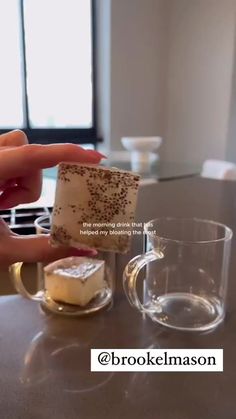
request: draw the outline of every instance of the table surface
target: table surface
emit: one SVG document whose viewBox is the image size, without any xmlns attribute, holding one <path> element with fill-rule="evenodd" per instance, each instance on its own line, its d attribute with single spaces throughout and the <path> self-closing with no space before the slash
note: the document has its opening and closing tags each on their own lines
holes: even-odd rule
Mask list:
<svg viewBox="0 0 236 419">
<path fill-rule="evenodd" d="M 191 163 L 185 162 L 179 162 L 160 160 L 158 160 L 151 165 L 150 172 L 145 174 L 142 174 L 142 178 L 151 178 L 162 181 L 180 178 L 190 177 L 194 176 L 199 175 L 201 170 L 199 166 Z M 103 161 L 103 165 L 111 166 L 119 168 L 123 170 L 131 170 L 131 164 L 129 161 L 109 160 Z M 44 177 L 55 179 L 57 174 L 57 168 L 44 169 Z"/>
<path fill-rule="evenodd" d="M 121 288 L 121 273 L 127 259 L 141 250 L 141 243 L 136 238 L 129 255 L 119 256 L 117 268 L 117 290 L 113 307 L 90 317 L 75 319 L 63 318 L 43 313 L 38 305 L 15 295 L 0 297 L 0 344 L 1 350 L 0 373 L 0 417 L 6 419 L 81 419 L 105 418 L 188 419 L 235 419 L 236 358 L 235 354 L 236 340 L 236 275 L 235 240 L 233 243 L 229 283 L 228 309 L 226 319 L 215 331 L 207 334 L 183 333 L 166 329 L 143 318 L 141 314 L 129 306 Z M 144 221 L 159 216 L 167 215 L 208 218 L 226 223 L 235 230 L 236 224 L 236 183 L 194 178 L 160 183 L 143 187 L 140 190 L 137 215 L 137 221 Z M 224 373 L 90 373 L 90 348 L 224 348 Z"/>
</svg>

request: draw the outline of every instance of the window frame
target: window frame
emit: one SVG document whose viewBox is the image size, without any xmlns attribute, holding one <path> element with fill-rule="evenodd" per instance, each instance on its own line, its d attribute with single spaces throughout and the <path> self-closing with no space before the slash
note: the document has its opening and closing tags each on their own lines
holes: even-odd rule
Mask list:
<svg viewBox="0 0 236 419">
<path fill-rule="evenodd" d="M 27 96 L 26 69 L 27 68 L 26 61 L 25 42 L 24 19 L 24 0 L 20 0 L 20 15 L 21 37 L 22 53 L 23 57 L 22 64 L 23 81 L 22 85 L 23 89 L 23 102 L 25 123 L 23 128 L 16 126 L 5 128 L 0 128 L 0 135 L 16 129 L 20 129 L 25 132 L 30 143 L 34 143 L 49 144 L 53 142 L 61 143 L 66 142 L 70 142 L 80 144 L 90 143 L 96 145 L 96 143 L 101 141 L 97 134 L 97 104 L 96 95 L 97 91 L 96 84 L 96 35 L 96 13 L 95 0 L 90 0 L 91 10 L 91 40 L 92 44 L 91 53 L 92 77 L 92 127 L 88 128 L 34 128 L 30 127 Z"/>
</svg>

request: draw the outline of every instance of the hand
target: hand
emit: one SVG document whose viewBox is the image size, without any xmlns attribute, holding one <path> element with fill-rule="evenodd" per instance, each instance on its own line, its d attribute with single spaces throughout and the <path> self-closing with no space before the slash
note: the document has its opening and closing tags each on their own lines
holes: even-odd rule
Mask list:
<svg viewBox="0 0 236 419">
<path fill-rule="evenodd" d="M 26 135 L 21 131 L 16 130 L 0 136 L 0 210 L 10 208 L 20 204 L 36 201 L 40 196 L 42 184 L 42 169 L 52 167 L 63 161 L 72 161 L 84 163 L 91 163 L 98 164 L 104 156 L 96 151 L 92 150 L 85 150 L 80 146 L 73 144 L 59 144 L 43 145 L 29 144 Z M 20 236 L 13 233 L 4 221 L 0 219 L 0 265 L 8 265 L 17 261 L 33 262 L 42 261 L 49 261 L 72 255 L 91 254 L 95 251 L 84 251 L 76 249 L 52 248 L 49 244 L 47 235 Z"/>
</svg>

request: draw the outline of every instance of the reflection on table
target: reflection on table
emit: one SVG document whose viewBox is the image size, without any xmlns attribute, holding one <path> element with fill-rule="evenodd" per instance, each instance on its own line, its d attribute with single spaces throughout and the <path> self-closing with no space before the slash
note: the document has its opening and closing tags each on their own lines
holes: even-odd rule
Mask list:
<svg viewBox="0 0 236 419">
<path fill-rule="evenodd" d="M 36 303 L 24 299 L 19 296 L 0 297 L 0 337 L 1 353 L 0 374 L 1 402 L 0 409 L 2 418 L 15 418 L 100 419 L 131 419 L 152 419 L 156 417 L 163 419 L 209 419 L 235 419 L 235 394 L 236 378 L 235 357 L 236 335 L 235 331 L 236 319 L 236 258 L 232 257 L 230 269 L 227 314 L 225 322 L 212 332 L 206 334 L 177 332 L 157 325 L 129 306 L 122 288 L 122 271 L 127 260 L 142 251 L 142 244 L 137 235 L 129 254 L 119 256 L 117 260 L 115 300 L 112 308 L 88 317 L 71 319 L 45 314 Z M 236 183 L 204 179 L 197 177 L 166 182 L 162 182 L 142 188 L 139 195 L 136 222 L 144 221 L 165 215 L 206 218 L 219 221 L 228 225 L 235 231 L 236 227 L 236 213 L 235 209 Z M 111 349 L 116 348 L 162 348 L 224 348 L 224 372 L 215 374 L 207 373 L 90 373 L 90 352 L 91 348 Z M 33 269 L 28 272 L 28 280 L 33 281 Z M 235 252 L 235 238 L 232 245 L 232 256 Z"/>
<path fill-rule="evenodd" d="M 143 179 L 148 179 L 150 178 L 156 180 L 162 181 L 174 179 L 181 178 L 196 176 L 200 174 L 200 167 L 196 165 L 190 163 L 184 162 L 175 162 L 159 160 L 158 159 L 152 163 L 150 167 L 150 170 L 144 173 L 140 173 Z M 113 160 L 109 159 L 102 163 L 107 166 L 116 167 L 120 169 L 125 170 L 131 171 L 131 165 L 130 161 Z"/>
</svg>

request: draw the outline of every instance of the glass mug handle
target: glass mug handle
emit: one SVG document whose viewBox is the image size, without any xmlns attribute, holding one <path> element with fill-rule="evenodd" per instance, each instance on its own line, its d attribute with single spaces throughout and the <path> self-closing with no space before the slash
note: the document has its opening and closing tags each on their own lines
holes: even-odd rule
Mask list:
<svg viewBox="0 0 236 419">
<path fill-rule="evenodd" d="M 163 255 L 162 256 L 156 252 L 150 251 L 144 254 L 139 255 L 130 260 L 126 266 L 123 275 L 123 287 L 127 297 L 131 305 L 135 307 L 139 310 L 143 312 L 147 312 L 148 311 L 143 305 L 139 299 L 136 288 L 137 281 L 140 270 L 148 263 L 157 260 L 162 259 Z"/>
<path fill-rule="evenodd" d="M 37 293 L 33 294 L 29 293 L 22 282 L 21 271 L 23 264 L 23 262 L 16 262 L 9 267 L 9 270 L 10 276 L 17 291 L 20 294 L 24 297 L 34 301 L 42 301 L 43 299 L 44 291 L 40 289 Z"/>
</svg>

